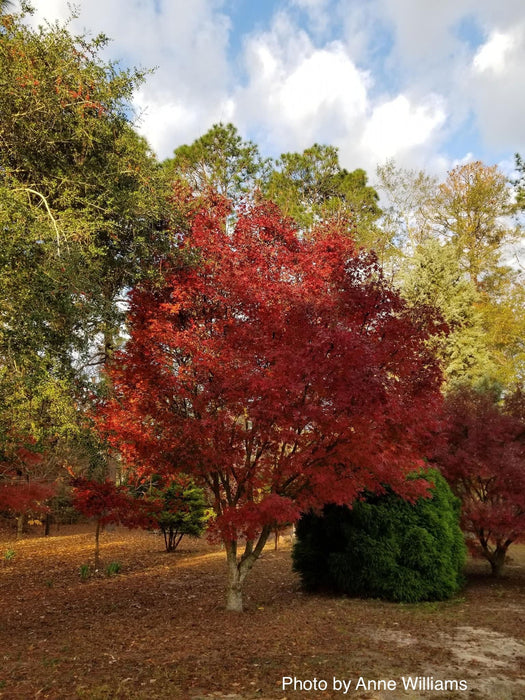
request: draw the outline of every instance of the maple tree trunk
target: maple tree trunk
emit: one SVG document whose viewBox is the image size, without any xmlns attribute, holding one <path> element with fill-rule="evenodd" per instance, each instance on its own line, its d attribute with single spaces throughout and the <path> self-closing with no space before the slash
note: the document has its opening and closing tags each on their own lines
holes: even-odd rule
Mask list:
<svg viewBox="0 0 525 700">
<path fill-rule="evenodd" d="M 490 557 L 487 557 L 489 561 L 491 568 L 491 572 L 494 577 L 498 577 L 501 576 L 505 561 L 506 557 L 506 548 L 501 548 L 497 547 L 495 551 L 491 553 Z"/>
<path fill-rule="evenodd" d="M 101 529 L 101 523 L 98 519 L 96 524 L 95 539 L 95 553 L 94 551 L 95 559 L 95 569 L 99 569 L 98 568 L 100 561 L 100 552 L 99 541 Z"/>
<path fill-rule="evenodd" d="M 225 546 L 227 555 L 228 573 L 228 582 L 226 600 L 226 610 L 234 612 L 243 612 L 243 602 L 242 591 L 244 580 L 262 551 L 271 531 L 270 527 L 264 527 L 255 546 L 252 541 L 247 541 L 243 555 L 238 560 L 237 555 L 237 541 L 231 541 L 225 542 Z"/>
<path fill-rule="evenodd" d="M 17 539 L 20 539 L 22 537 L 26 523 L 26 516 L 24 512 L 17 517 Z"/>
<path fill-rule="evenodd" d="M 236 553 L 232 555 L 230 548 L 227 548 L 228 574 L 228 581 L 226 605 L 227 610 L 235 612 L 243 612 L 242 586 L 246 573 L 241 575 L 240 565 L 237 561 Z"/>
</svg>

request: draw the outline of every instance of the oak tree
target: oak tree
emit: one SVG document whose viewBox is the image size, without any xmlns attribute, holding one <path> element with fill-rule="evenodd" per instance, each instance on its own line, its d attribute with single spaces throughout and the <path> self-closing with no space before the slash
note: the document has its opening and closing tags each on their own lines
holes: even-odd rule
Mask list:
<svg viewBox="0 0 525 700">
<path fill-rule="evenodd" d="M 116 343 L 122 326 L 124 292 L 141 274 L 148 274 L 158 250 L 166 242 L 162 234 L 162 190 L 158 166 L 147 145 L 133 128 L 130 98 L 144 75 L 135 70 L 123 70 L 101 57 L 106 37 L 73 36 L 66 23 L 31 28 L 26 20 L 31 6 L 21 1 L 21 11 L 0 15 L 0 456 L 11 449 L 10 435 L 14 432 L 32 435 L 45 452 L 47 465 L 59 467 L 76 452 L 88 431 L 81 411 L 86 399 L 85 387 Z"/>
</svg>

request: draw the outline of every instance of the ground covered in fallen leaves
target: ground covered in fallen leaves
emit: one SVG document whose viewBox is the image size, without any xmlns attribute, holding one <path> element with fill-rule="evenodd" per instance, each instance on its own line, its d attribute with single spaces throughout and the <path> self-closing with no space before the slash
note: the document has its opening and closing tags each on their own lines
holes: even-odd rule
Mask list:
<svg viewBox="0 0 525 700">
<path fill-rule="evenodd" d="M 201 700 L 207 698 L 253 699 L 337 698 L 372 699 L 424 698 L 514 700 L 525 699 L 525 547 L 513 547 L 506 575 L 499 581 L 491 580 L 487 563 L 469 563 L 467 585 L 461 596 L 444 603 L 408 605 L 303 594 L 291 568 L 290 541 L 282 542 L 278 551 L 269 546 L 246 582 L 245 612 L 239 615 L 224 611 L 225 559 L 220 547 L 184 538 L 177 553 L 165 554 L 162 538 L 152 533 L 120 529 L 104 533 L 101 540 L 102 565 L 98 573 L 88 568 L 93 552 L 94 537 L 91 525 L 65 527 L 45 538 L 35 531 L 16 543 L 9 532 L 0 533 L 0 584 L 2 600 L 0 615 L 0 696 L 3 700 L 40 698 L 65 699 L 168 699 Z M 468 688 L 462 691 L 429 689 L 439 680 L 465 681 Z M 109 577 L 107 569 L 115 561 L 121 570 Z M 405 691 L 402 678 L 416 687 Z"/>
</svg>

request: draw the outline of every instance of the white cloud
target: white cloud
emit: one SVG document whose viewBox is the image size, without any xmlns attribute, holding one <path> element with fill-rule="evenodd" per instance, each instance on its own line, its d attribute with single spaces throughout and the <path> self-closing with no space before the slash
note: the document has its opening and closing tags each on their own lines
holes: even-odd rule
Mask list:
<svg viewBox="0 0 525 700">
<path fill-rule="evenodd" d="M 429 162 L 437 163 L 444 158 L 447 163 L 463 158 L 473 148 L 478 158 L 499 160 L 505 152 L 525 151 L 525 94 L 519 88 L 525 72 L 525 6 L 522 0 L 506 0 L 502 3 L 491 0 L 442 0 L 433 3 L 414 0 L 338 0 L 341 13 L 346 12 L 345 24 L 349 43 L 357 47 L 361 59 L 374 60 L 374 76 L 378 86 L 391 101 L 404 94 L 410 95 L 412 104 L 425 104 L 425 96 L 432 94 L 439 95 L 446 106 L 446 121 L 429 136 L 429 140 L 404 154 L 417 160 L 411 167 L 426 167 Z"/>
<path fill-rule="evenodd" d="M 231 76 L 227 55 L 231 21 L 220 9 L 221 3 L 216 0 L 194 0 L 187 2 L 160 1 L 158 13 L 153 1 L 131 3 L 120 0 L 104 3 L 100 0 L 90 0 L 81 7 L 80 15 L 71 25 L 73 32 L 81 33 L 88 29 L 92 34 L 103 32 L 112 39 L 106 50 L 106 57 L 119 61 L 123 65 L 155 70 L 136 94 L 135 105 L 142 117 L 139 126 L 161 158 L 169 156 L 175 147 L 186 141 L 195 139 L 210 127 L 213 121 L 230 118 L 232 110 L 227 97 Z M 70 16 L 67 0 L 41 0 L 33 23 L 42 22 L 43 17 L 63 20 Z"/>
<path fill-rule="evenodd" d="M 378 160 L 395 157 L 415 147 L 424 145 L 434 137 L 438 129 L 444 124 L 446 115 L 442 100 L 436 96 L 432 96 L 422 104 L 414 104 L 404 95 L 400 95 L 393 99 L 375 107 L 365 127 L 361 147 L 375 154 Z"/>
<path fill-rule="evenodd" d="M 253 3 L 254 28 L 231 46 L 232 32 L 243 13 L 227 15 L 234 3 L 224 0 L 84 0 L 79 18 L 71 24 L 74 31 L 104 32 L 113 39 L 105 55 L 124 64 L 157 69 L 136 94 L 135 104 L 142 117 L 140 128 L 160 157 L 167 157 L 179 144 L 193 141 L 215 122 L 233 120 L 245 138 L 253 138 L 265 154 L 304 149 L 316 141 L 339 146 L 342 163 L 349 168 L 361 166 L 370 170 L 392 155 L 403 165 L 436 169 L 463 157 L 481 147 L 499 149 L 495 158 L 505 158 L 505 149 L 525 151 L 525 93 L 519 89 L 525 69 L 525 7 L 522 0 L 442 0 L 430 3 L 419 0 L 282 0 L 272 17 L 269 12 L 270 3 Z M 67 0 L 39 0 L 35 21 L 65 19 L 70 15 Z M 447 152 L 447 138 L 455 139 Z M 473 131 L 479 141 L 470 142 Z"/>
<path fill-rule="evenodd" d="M 489 39 L 478 51 L 474 57 L 473 62 L 474 69 L 481 73 L 487 71 L 491 71 L 497 74 L 503 73 L 509 53 L 515 44 L 514 37 L 509 33 L 503 33 L 496 31 L 491 34 Z"/>
<path fill-rule="evenodd" d="M 309 38 L 289 21 L 287 15 L 279 15 L 270 32 L 250 37 L 246 43 L 246 65 L 248 76 L 247 85 L 237 91 L 235 97 L 237 108 L 236 116 L 239 122 L 255 125 L 260 132 L 266 132 L 269 144 L 277 151 L 305 149 L 315 141 L 334 143 L 363 120 L 368 106 L 367 89 L 370 79 L 368 74 L 357 69 L 340 42 L 336 41 L 327 44 L 322 48 L 315 48 Z"/>
<path fill-rule="evenodd" d="M 523 117 L 525 113 L 525 93 L 520 89 L 525 71 L 525 17 L 523 22 L 504 32 L 495 29 L 473 59 L 465 88 L 471 100 L 477 124 L 484 142 L 497 151 L 508 150 L 525 152 L 525 123 Z"/>
</svg>

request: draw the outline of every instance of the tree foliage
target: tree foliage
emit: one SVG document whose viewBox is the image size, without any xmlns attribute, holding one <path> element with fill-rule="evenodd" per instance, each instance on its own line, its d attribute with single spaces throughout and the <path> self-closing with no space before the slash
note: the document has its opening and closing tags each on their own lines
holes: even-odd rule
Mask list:
<svg viewBox="0 0 525 700">
<path fill-rule="evenodd" d="M 520 391 L 509 397 L 507 409 L 497 403 L 495 395 L 489 392 L 480 392 L 464 387 L 448 395 L 445 404 L 445 427 L 439 447 L 435 452 L 433 460 L 439 467 L 462 502 L 462 521 L 465 532 L 470 536 L 469 543 L 472 550 L 487 559 L 495 576 L 501 573 L 509 546 L 525 535 L 525 446 L 524 442 L 525 424 Z"/>
<path fill-rule="evenodd" d="M 160 502 L 159 510 L 151 515 L 154 526 L 162 531 L 167 552 L 175 551 L 184 535 L 192 537 L 200 537 L 204 532 L 209 515 L 205 497 L 204 491 L 186 479 L 180 478 L 163 488 L 156 487 L 149 496 Z"/>
<path fill-rule="evenodd" d="M 445 322 L 446 326 L 442 333 L 432 338 L 433 348 L 441 361 L 448 387 L 459 384 L 479 385 L 489 378 L 493 380 L 498 376 L 498 369 L 491 350 L 483 315 L 480 309 L 482 298 L 475 286 L 462 272 L 454 249 L 449 243 L 441 243 L 432 237 L 423 244 L 418 245 L 414 253 L 406 263 L 402 279 L 403 294 L 411 303 L 433 307 L 437 309 Z"/>
<path fill-rule="evenodd" d="M 158 167 L 145 141 L 136 134 L 130 121 L 130 97 L 143 76 L 136 71 L 120 69 L 100 58 L 106 40 L 102 35 L 93 39 L 71 35 L 66 24 L 31 29 L 24 20 L 29 7 L 24 2 L 22 13 L 0 17 L 0 295 L 0 451 L 10 451 L 12 434 L 34 437 L 45 451 L 48 465 L 60 465 L 76 454 L 89 427 L 80 410 L 87 397 L 85 384 L 116 345 L 124 317 L 122 299 L 125 288 L 151 269 L 166 241 L 162 234 L 164 190 Z"/>
<path fill-rule="evenodd" d="M 129 528 L 148 527 L 152 524 L 151 514 L 157 510 L 157 503 L 138 498 L 125 486 L 116 484 L 108 479 L 101 481 L 91 480 L 84 477 L 74 477 L 71 482 L 73 507 L 86 517 L 94 520 L 96 524 L 95 539 L 95 566 L 99 566 L 100 552 L 100 546 L 99 541 L 101 530 L 110 523 L 123 525 Z"/>
<path fill-rule="evenodd" d="M 439 187 L 432 205 L 432 217 L 435 224 L 442 233 L 450 239 L 456 250 L 457 259 L 471 281 L 479 288 L 489 288 L 494 282 L 494 276 L 500 272 L 502 249 L 505 244 L 514 238 L 514 230 L 504 223 L 502 217 L 510 213 L 510 183 L 497 166 L 486 166 L 478 160 L 452 169 L 448 174 L 447 178 Z"/>
<path fill-rule="evenodd" d="M 122 71 L 98 57 L 106 41 L 102 36 L 89 40 L 71 35 L 66 27 L 56 26 L 31 31 L 17 15 L 4 18 L 0 48 L 0 121 L 1 165 L 0 172 L 3 273 L 2 278 L 2 348 L 32 353 L 50 351 L 52 357 L 71 362 L 71 351 L 84 349 L 90 338 L 115 323 L 115 297 L 133 280 L 142 257 L 147 257 L 146 242 L 158 222 L 157 195 L 154 191 L 156 167 L 144 141 L 137 136 L 129 121 L 129 98 L 142 75 L 131 71 Z"/>
<path fill-rule="evenodd" d="M 442 183 L 422 172 L 407 171 L 390 162 L 378 170 L 380 186 L 386 193 L 389 201 L 382 224 L 392 231 L 399 249 L 398 255 L 393 258 L 395 270 L 404 292 L 410 299 L 435 304 L 449 324 L 451 332 L 441 339 L 438 351 L 445 364 L 445 372 L 450 380 L 477 385 L 481 381 L 509 386 L 524 380 L 524 352 L 523 343 L 524 303 L 522 274 L 516 265 L 509 265 L 509 245 L 516 241 L 519 231 L 512 224 L 510 218 L 512 194 L 510 184 L 497 166 L 487 166 L 477 161 L 453 168 Z"/>
<path fill-rule="evenodd" d="M 457 593 L 463 582 L 462 574 L 466 551 L 462 532 L 459 526 L 460 502 L 453 495 L 445 480 L 437 471 L 425 471 L 424 478 L 432 483 L 431 496 L 409 503 L 390 491 L 378 496 L 373 495 L 353 503 L 352 507 L 328 505 L 319 513 L 309 512 L 302 517 L 297 526 L 293 555 L 294 569 L 300 574 L 303 585 L 310 591 L 325 589 L 361 597 L 374 597 L 401 602 L 419 602 L 425 600 L 443 600 Z"/>
<path fill-rule="evenodd" d="M 387 482 L 402 493 L 423 488 L 419 483 L 405 481 L 405 475 L 418 466 L 423 442 L 439 404 L 440 372 L 423 342 L 435 329 L 432 317 L 408 307 L 385 281 L 373 254 L 357 253 L 351 240 L 333 225 L 312 241 L 301 238 L 273 204 L 254 205 L 239 215 L 233 230 L 225 226 L 229 209 L 224 201 L 213 201 L 198 211 L 183 247 L 193 250 L 194 266 L 170 269 L 163 287 L 142 284 L 132 292 L 128 343 L 108 372 L 116 396 L 101 407 L 103 428 L 129 464 L 166 473 L 186 472 L 213 494 L 214 528 L 225 544 L 229 565 L 229 608 L 241 609 L 241 583 L 260 553 L 273 526 L 296 520 L 302 510 L 331 501 L 350 503 L 364 489 L 375 490 Z M 245 551 L 238 557 L 238 540 L 246 539 Z"/>
<path fill-rule="evenodd" d="M 418 246 L 427 241 L 431 233 L 431 203 L 435 195 L 438 183 L 436 179 L 423 171 L 401 168 L 393 160 L 389 160 L 377 167 L 376 173 L 378 181 L 378 189 L 383 194 L 381 226 L 388 233 L 398 252 L 396 257 L 401 258 L 406 255 L 410 257 L 414 253 Z M 399 258 L 396 263 L 401 264 Z"/>
<path fill-rule="evenodd" d="M 18 536 L 22 534 L 27 517 L 39 518 L 50 511 L 49 501 L 55 495 L 55 489 L 53 484 L 31 481 L 12 480 L 12 481 L 0 483 L 0 511 L 4 511 L 18 519 Z"/>
<path fill-rule="evenodd" d="M 210 130 L 189 145 L 182 145 L 175 150 L 173 158 L 164 161 L 163 166 L 168 174 L 181 179 L 186 182 L 195 194 L 212 191 L 236 201 L 254 190 L 266 176 L 269 161 L 261 157 L 257 146 L 252 141 L 244 141 L 233 124 L 224 124 L 220 123 L 212 126 Z"/>
<path fill-rule="evenodd" d="M 338 152 L 333 146 L 315 144 L 301 153 L 283 153 L 276 163 L 263 189 L 266 196 L 278 204 L 282 211 L 293 218 L 303 230 L 310 231 L 316 224 L 331 218 L 337 218 L 341 227 L 347 224 L 349 232 L 357 241 L 359 245 L 365 245 L 381 254 L 388 243 L 375 223 L 381 213 L 378 203 L 378 194 L 367 182 L 366 172 L 360 168 L 350 172 L 340 166 Z"/>
<path fill-rule="evenodd" d="M 22 535 L 28 518 L 38 518 L 49 512 L 49 501 L 56 491 L 57 486 L 42 453 L 35 449 L 36 439 L 16 434 L 9 442 L 9 448 L 3 450 L 3 458 L 0 462 L 0 511 L 17 519 L 18 524 L 17 528 L 18 536 Z"/>
</svg>

